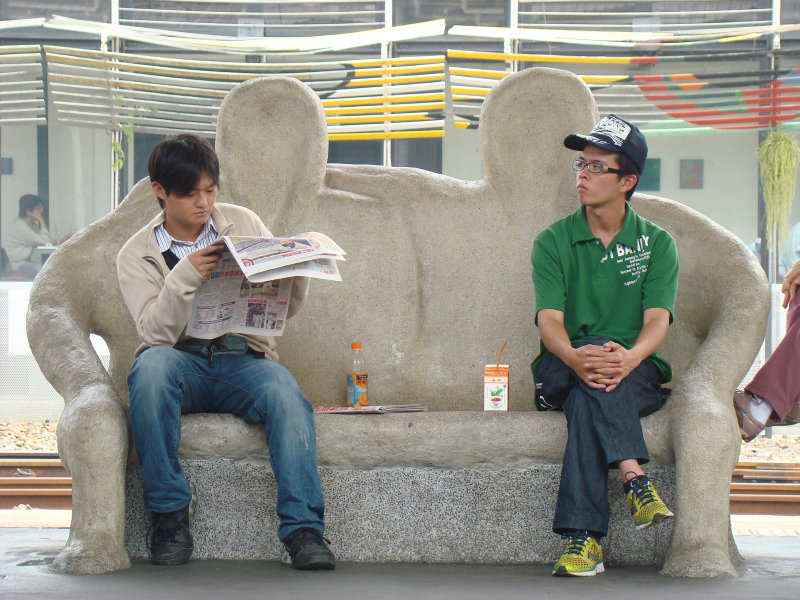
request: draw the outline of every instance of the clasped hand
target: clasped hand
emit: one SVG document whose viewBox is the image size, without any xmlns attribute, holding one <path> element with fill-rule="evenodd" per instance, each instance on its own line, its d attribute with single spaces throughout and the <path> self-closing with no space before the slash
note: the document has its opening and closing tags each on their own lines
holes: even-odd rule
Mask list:
<svg viewBox="0 0 800 600">
<path fill-rule="evenodd" d="M 636 366 L 633 354 L 623 346 L 616 342 L 610 341 L 601 346 L 595 345 L 587 345 L 575 348 L 575 358 L 572 368 L 581 379 L 591 388 L 604 390 L 610 392 L 617 388 Z"/>
</svg>

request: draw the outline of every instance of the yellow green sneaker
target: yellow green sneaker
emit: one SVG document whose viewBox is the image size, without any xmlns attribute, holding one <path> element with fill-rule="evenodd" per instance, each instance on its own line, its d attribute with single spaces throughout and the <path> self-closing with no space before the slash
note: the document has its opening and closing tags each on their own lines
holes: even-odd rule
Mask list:
<svg viewBox="0 0 800 600">
<path fill-rule="evenodd" d="M 604 572 L 602 548 L 595 538 L 587 534 L 569 536 L 566 549 L 560 558 L 555 564 L 551 573 L 555 576 L 592 576 Z"/>
<path fill-rule="evenodd" d="M 626 493 L 627 500 L 634 522 L 636 529 L 643 529 L 672 517 L 675 516 L 659 497 L 652 482 L 644 475 L 639 475 L 624 483 L 623 489 Z"/>
</svg>

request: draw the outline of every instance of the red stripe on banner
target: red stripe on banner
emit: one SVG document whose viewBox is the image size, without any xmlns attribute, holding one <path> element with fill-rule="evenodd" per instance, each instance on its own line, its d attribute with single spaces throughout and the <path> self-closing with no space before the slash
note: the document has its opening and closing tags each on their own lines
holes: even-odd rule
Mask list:
<svg viewBox="0 0 800 600">
<path fill-rule="evenodd" d="M 659 57 L 631 57 L 630 62 L 632 64 L 655 64 L 661 61 Z"/>
<path fill-rule="evenodd" d="M 695 83 L 685 83 L 665 85 L 663 84 L 649 84 L 639 85 L 639 87 L 642 92 L 669 91 L 674 90 L 676 87 L 686 91 L 690 91 L 700 89 L 711 84 L 705 82 L 699 82 Z"/>
<path fill-rule="evenodd" d="M 728 110 L 711 109 L 705 110 L 686 110 L 678 111 L 671 109 L 668 114 L 676 118 L 685 119 L 688 117 L 702 117 L 732 115 L 732 111 Z M 774 113 L 781 113 L 789 111 L 796 111 L 800 110 L 800 104 L 791 104 L 793 105 L 778 106 L 774 111 L 772 105 L 764 107 L 760 110 L 743 105 L 739 114 L 743 116 L 747 114 L 754 115 L 765 115 L 766 118 Z M 666 110 L 666 108 L 659 106 L 660 109 Z"/>
<path fill-rule="evenodd" d="M 787 121 L 795 119 L 798 115 L 796 113 L 792 114 L 761 117 L 754 114 L 751 116 L 747 116 L 716 118 L 684 119 L 686 122 L 700 126 L 728 125 L 752 123 L 759 124 L 756 126 L 770 126 L 775 121 Z"/>
</svg>

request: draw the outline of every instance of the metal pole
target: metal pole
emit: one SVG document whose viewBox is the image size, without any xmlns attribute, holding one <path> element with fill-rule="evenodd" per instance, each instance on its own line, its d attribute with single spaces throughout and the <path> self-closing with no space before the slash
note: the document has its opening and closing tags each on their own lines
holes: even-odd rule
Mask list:
<svg viewBox="0 0 800 600">
<path fill-rule="evenodd" d="M 384 7 L 384 11 L 385 31 L 388 33 L 393 26 L 393 0 L 385 0 Z M 388 137 L 383 140 L 383 165 L 388 167 L 392 166 L 392 140 Z M 386 59 L 391 58 L 393 53 L 393 46 L 391 42 L 385 39 L 381 44 L 381 58 Z M 384 94 L 391 94 L 391 85 L 383 84 Z M 384 123 L 384 132 L 391 130 L 386 120 Z M 387 116 L 388 112 L 383 114 Z"/>
<path fill-rule="evenodd" d="M 767 253 L 769 260 L 768 279 L 770 283 L 777 282 L 777 269 L 778 257 L 780 250 L 777 227 L 773 226 L 772 236 L 775 243 L 775 249 Z M 770 69 L 774 72 L 778 67 L 778 58 L 775 53 L 781 46 L 780 34 L 776 32 L 772 37 L 771 51 L 769 57 Z M 772 334 L 772 312 L 775 305 L 771 303 L 770 325 L 767 329 L 765 344 L 766 357 L 772 354 L 774 342 Z M 781 25 L 781 0 L 772 0 L 772 26 L 777 27 Z M 777 105 L 777 98 L 775 92 L 774 81 L 771 86 L 772 93 L 771 97 L 772 111 L 773 118 L 771 123 L 773 130 L 777 125 Z M 762 188 L 759 175 L 759 209 L 763 201 Z M 771 438 L 773 434 L 773 427 L 767 427 L 764 434 L 766 438 Z M 762 129 L 759 133 L 759 144 L 766 136 Z M 764 258 L 764 248 L 765 244 L 762 237 L 762 265 Z"/>
<path fill-rule="evenodd" d="M 770 282 L 777 282 L 778 270 L 778 258 L 780 251 L 780 240 L 778 238 L 778 230 L 776 226 L 773 226 L 773 231 L 770 232 L 774 241 L 774 247 L 770 253 L 769 269 L 768 276 Z M 775 32 L 772 37 L 771 51 L 769 55 L 770 71 L 775 72 L 779 67 L 779 59 L 775 51 L 780 49 L 781 45 L 780 33 Z M 772 118 L 771 123 L 773 131 L 779 124 L 777 118 L 777 107 L 778 102 L 774 80 L 770 85 L 771 91 L 771 112 Z M 780 17 L 781 5 L 781 0 L 773 0 L 772 15 L 772 24 L 776 27 L 780 26 L 781 21 Z"/>
<path fill-rule="evenodd" d="M 512 32 L 517 32 L 519 21 L 519 7 L 518 0 L 510 0 L 509 9 L 509 27 Z M 519 52 L 519 39 L 512 37 L 504 39 L 504 54 L 515 54 Z M 511 73 L 519 71 L 519 61 L 515 59 L 506 62 L 506 70 Z"/>
<path fill-rule="evenodd" d="M 111 131 L 110 155 L 109 164 L 111 171 L 111 203 L 110 210 L 112 211 L 118 206 L 122 199 L 122 191 L 124 172 L 124 165 L 118 169 L 114 167 L 116 157 L 114 147 L 121 147 L 127 152 L 125 145 L 125 138 L 119 128 L 116 128 Z M 119 0 L 111 0 L 111 24 L 115 26 L 119 24 Z M 110 40 L 111 44 L 111 52 L 119 52 L 119 39 L 115 37 Z M 101 49 L 107 52 L 109 40 L 104 35 L 101 39 Z M 114 99 L 110 98 L 110 106 L 114 106 Z"/>
</svg>

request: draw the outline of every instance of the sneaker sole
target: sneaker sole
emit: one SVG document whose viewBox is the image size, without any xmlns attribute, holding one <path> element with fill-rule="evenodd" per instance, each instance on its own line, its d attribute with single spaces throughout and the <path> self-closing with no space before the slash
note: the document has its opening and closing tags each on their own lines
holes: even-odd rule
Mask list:
<svg viewBox="0 0 800 600">
<path fill-rule="evenodd" d="M 671 511 L 666 514 L 662 514 L 658 513 L 654 515 L 652 520 L 646 523 L 638 525 L 634 525 L 636 530 L 641 530 L 662 522 L 675 516 Z"/>
<path fill-rule="evenodd" d="M 294 565 L 292 561 L 291 556 L 288 551 L 284 551 L 281 558 L 281 564 L 299 570 L 331 570 L 335 569 L 335 563 L 328 558 L 324 558 L 313 560 L 301 565 Z"/>
<path fill-rule="evenodd" d="M 599 562 L 592 571 L 572 572 L 568 571 L 564 566 L 558 568 L 560 569 L 552 571 L 552 575 L 560 577 L 570 576 L 587 577 L 596 575 L 604 572 L 604 566 L 602 562 Z"/>
</svg>

